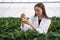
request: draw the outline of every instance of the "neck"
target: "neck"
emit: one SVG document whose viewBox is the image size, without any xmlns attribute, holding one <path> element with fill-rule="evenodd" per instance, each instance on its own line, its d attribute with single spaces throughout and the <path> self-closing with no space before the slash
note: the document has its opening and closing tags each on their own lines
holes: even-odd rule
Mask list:
<svg viewBox="0 0 60 40">
<path fill-rule="evenodd" d="M 39 18 L 37 19 L 41 20 L 43 17 L 43 15 L 37 17 Z"/>
</svg>

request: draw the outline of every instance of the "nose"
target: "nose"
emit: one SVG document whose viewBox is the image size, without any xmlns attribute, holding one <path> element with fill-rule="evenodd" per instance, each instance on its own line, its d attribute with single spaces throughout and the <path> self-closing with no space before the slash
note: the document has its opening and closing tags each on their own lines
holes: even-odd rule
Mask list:
<svg viewBox="0 0 60 40">
<path fill-rule="evenodd" d="M 36 14 L 38 15 L 38 12 L 36 10 L 35 13 Z"/>
</svg>

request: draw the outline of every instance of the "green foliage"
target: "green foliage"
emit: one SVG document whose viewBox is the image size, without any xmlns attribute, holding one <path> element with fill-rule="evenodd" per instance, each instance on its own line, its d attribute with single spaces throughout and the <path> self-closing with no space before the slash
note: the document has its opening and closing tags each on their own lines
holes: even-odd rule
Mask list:
<svg viewBox="0 0 60 40">
<path fill-rule="evenodd" d="M 34 38 L 37 38 L 37 40 L 60 40 L 60 18 L 56 17 L 52 17 L 51 20 L 51 22 L 52 20 L 51 25 L 49 29 L 47 34 L 39 34 L 37 31 L 33 30 L 30 29 L 25 32 L 24 31 L 20 29 L 21 21 L 21 19 L 19 18 L 7 17 L 9 18 L 0 18 L 0 40 L 34 40 Z"/>
</svg>

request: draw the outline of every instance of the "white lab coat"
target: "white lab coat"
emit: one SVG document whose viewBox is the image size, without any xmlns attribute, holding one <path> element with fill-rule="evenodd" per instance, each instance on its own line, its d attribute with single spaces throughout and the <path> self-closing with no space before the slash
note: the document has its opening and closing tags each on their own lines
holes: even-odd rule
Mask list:
<svg viewBox="0 0 60 40">
<path fill-rule="evenodd" d="M 38 17 L 34 17 L 34 16 L 28 19 L 35 25 L 37 29 L 35 30 L 37 31 L 41 34 L 42 33 L 47 33 L 48 30 L 51 22 L 51 20 L 44 17 L 41 21 L 39 26 L 38 23 Z M 23 28 L 21 24 L 21 29 L 25 31 L 27 31 L 29 29 L 34 29 L 32 27 L 26 24 L 25 23 Z"/>
</svg>

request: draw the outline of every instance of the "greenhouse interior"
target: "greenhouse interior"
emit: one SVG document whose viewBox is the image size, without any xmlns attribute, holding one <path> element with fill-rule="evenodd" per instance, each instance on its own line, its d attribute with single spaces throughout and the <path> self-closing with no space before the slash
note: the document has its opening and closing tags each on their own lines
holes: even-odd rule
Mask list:
<svg viewBox="0 0 60 40">
<path fill-rule="evenodd" d="M 60 40 L 60 0 L 0 0 L 0 40 Z M 21 14 L 24 14 L 22 13 L 26 14 L 26 16 L 28 19 L 33 16 L 35 15 L 35 11 L 34 6 L 38 3 L 43 3 L 44 4 L 47 16 L 51 19 L 51 21 L 50 25 L 46 34 L 44 33 L 40 34 L 38 31 L 29 29 L 26 31 L 22 30 L 21 27 L 22 22 L 20 21 L 22 21 L 21 18 Z M 33 21 L 34 21 L 34 20 L 33 19 Z M 41 31 L 42 31 L 42 30 L 41 29 Z"/>
</svg>

